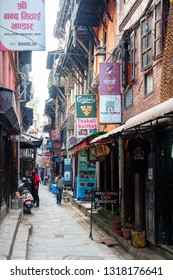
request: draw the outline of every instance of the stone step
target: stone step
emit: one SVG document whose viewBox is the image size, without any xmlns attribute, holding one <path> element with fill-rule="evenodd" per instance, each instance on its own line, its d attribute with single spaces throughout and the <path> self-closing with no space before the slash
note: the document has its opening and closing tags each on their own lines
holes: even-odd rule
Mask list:
<svg viewBox="0 0 173 280">
<path fill-rule="evenodd" d="M 10 211 L 4 219 L 0 225 L 0 260 L 9 260 L 11 257 L 16 236 L 19 226 L 20 223 L 23 217 L 23 214 L 21 209 L 10 209 Z"/>
<path fill-rule="evenodd" d="M 27 260 L 27 256 L 28 248 L 29 237 L 32 232 L 33 226 L 30 224 L 24 223 L 20 223 L 16 236 L 16 237 L 13 248 L 11 258 L 9 259 L 14 260 Z"/>
</svg>

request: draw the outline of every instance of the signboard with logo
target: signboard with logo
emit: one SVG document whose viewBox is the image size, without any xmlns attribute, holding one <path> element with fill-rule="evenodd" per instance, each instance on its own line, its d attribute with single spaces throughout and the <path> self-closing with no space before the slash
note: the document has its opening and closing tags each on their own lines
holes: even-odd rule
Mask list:
<svg viewBox="0 0 173 280">
<path fill-rule="evenodd" d="M 55 152 L 60 151 L 61 151 L 61 145 L 60 141 L 57 141 L 47 140 L 46 149 L 50 151 L 57 151 Z"/>
<path fill-rule="evenodd" d="M 61 141 L 61 130 L 51 130 L 51 140 L 55 141 L 56 140 Z"/>
<path fill-rule="evenodd" d="M 100 106 L 100 123 L 121 123 L 121 106 L 120 85 L 120 64 L 118 63 L 101 63 L 99 64 L 100 68 L 99 72 L 100 88 L 100 94 L 99 98 Z"/>
<path fill-rule="evenodd" d="M 98 203 L 99 205 L 106 204 L 114 204 L 118 206 L 119 193 L 118 191 L 116 192 L 109 191 L 107 192 L 101 191 L 97 191 L 95 192 L 94 193 L 94 202 L 97 206 Z"/>
<path fill-rule="evenodd" d="M 64 185 L 67 186 L 71 186 L 72 184 L 72 162 L 71 158 L 65 158 L 64 161 Z"/>
<path fill-rule="evenodd" d="M 77 138 L 74 136 L 70 136 L 68 139 L 68 147 L 71 147 L 77 144 Z"/>
<path fill-rule="evenodd" d="M 23 1 L 13 0 L 3 1 L 5 0 L 0 0 L 0 50 L 4 51 L 8 50 L 21 51 L 41 51 L 45 50 L 45 1 L 41 0 L 27 0 Z"/>
<path fill-rule="evenodd" d="M 48 150 L 43 150 L 41 154 L 41 156 L 51 156 L 50 151 Z"/>
<path fill-rule="evenodd" d="M 87 150 L 81 150 L 79 153 L 78 161 L 79 165 L 78 173 L 77 192 L 77 199 L 80 200 L 91 200 L 92 196 L 92 189 L 95 188 L 96 188 L 96 166 L 95 162 L 88 162 L 87 154 L 88 156 Z"/>
<path fill-rule="evenodd" d="M 94 132 L 97 132 L 98 128 L 98 124 L 96 116 L 96 104 L 95 95 L 90 94 L 88 95 L 77 95 L 76 98 L 76 113 L 77 121 L 76 119 L 77 125 L 77 138 L 84 138 L 90 134 Z"/>
</svg>

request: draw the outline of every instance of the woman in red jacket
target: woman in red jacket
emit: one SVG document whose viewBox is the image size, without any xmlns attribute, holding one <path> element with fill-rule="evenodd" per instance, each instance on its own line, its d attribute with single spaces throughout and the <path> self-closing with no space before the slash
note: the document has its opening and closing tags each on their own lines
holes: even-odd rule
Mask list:
<svg viewBox="0 0 173 280">
<path fill-rule="evenodd" d="M 39 197 L 38 193 L 40 178 L 38 173 L 37 168 L 33 168 L 32 173 L 31 183 L 32 189 L 32 193 L 34 201 L 34 203 L 35 207 L 39 207 Z"/>
</svg>

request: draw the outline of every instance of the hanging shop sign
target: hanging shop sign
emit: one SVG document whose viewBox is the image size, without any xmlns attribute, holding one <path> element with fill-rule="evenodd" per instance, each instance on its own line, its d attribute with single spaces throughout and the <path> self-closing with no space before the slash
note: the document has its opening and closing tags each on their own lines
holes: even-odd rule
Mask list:
<svg viewBox="0 0 173 280">
<path fill-rule="evenodd" d="M 41 154 L 41 156 L 44 156 L 42 157 L 47 156 L 51 156 L 51 155 L 49 150 L 43 150 Z"/>
<path fill-rule="evenodd" d="M 50 151 L 60 152 L 61 150 L 61 143 L 62 142 L 58 141 L 47 140 L 46 149 Z"/>
<path fill-rule="evenodd" d="M 68 146 L 71 147 L 77 144 L 77 138 L 74 136 L 70 136 L 68 139 Z"/>
<path fill-rule="evenodd" d="M 42 164 L 43 163 L 48 163 L 46 164 L 50 163 L 50 156 L 42 156 L 41 159 Z"/>
<path fill-rule="evenodd" d="M 100 63 L 99 65 L 100 69 L 99 69 L 100 91 L 99 101 L 100 105 L 100 123 L 121 123 L 121 106 L 120 85 L 120 64 L 118 63 Z"/>
<path fill-rule="evenodd" d="M 56 141 L 61 141 L 61 130 L 51 130 L 51 140 Z"/>
<path fill-rule="evenodd" d="M 78 167 L 79 165 L 78 172 L 77 191 L 77 199 L 80 200 L 91 200 L 92 196 L 92 189 L 95 188 L 96 188 L 96 164 L 93 162 L 88 162 L 87 153 L 87 151 L 86 150 L 80 150 L 78 156 Z"/>
<path fill-rule="evenodd" d="M 45 1 L 41 0 L 24 0 L 26 1 L 10 0 L 6 1 L 0 0 L 0 50 L 4 51 L 8 50 L 21 51 L 41 51 L 45 50 Z"/>
<path fill-rule="evenodd" d="M 107 156 L 109 154 L 110 150 L 110 148 L 106 145 L 100 145 L 93 147 L 91 151 L 92 154 L 96 157 Z"/>
<path fill-rule="evenodd" d="M 95 95 L 90 94 L 88 95 L 77 95 L 76 98 L 76 114 L 77 120 L 76 118 L 77 128 L 77 138 L 84 138 L 91 134 L 92 133 L 97 132 L 98 128 L 98 123 L 96 115 L 96 102 Z"/>
<path fill-rule="evenodd" d="M 64 161 L 64 185 L 67 186 L 71 186 L 72 184 L 72 162 L 71 158 L 65 158 Z"/>
</svg>

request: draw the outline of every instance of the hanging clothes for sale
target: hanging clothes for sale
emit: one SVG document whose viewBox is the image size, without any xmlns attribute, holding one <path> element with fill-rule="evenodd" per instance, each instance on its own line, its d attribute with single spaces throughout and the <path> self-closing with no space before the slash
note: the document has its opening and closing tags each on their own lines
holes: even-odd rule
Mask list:
<svg viewBox="0 0 173 280">
<path fill-rule="evenodd" d="M 140 138 L 134 138 L 128 141 L 127 151 L 129 152 L 132 165 L 132 172 L 135 173 L 146 173 L 148 168 L 148 155 L 151 151 L 150 141 Z"/>
</svg>

